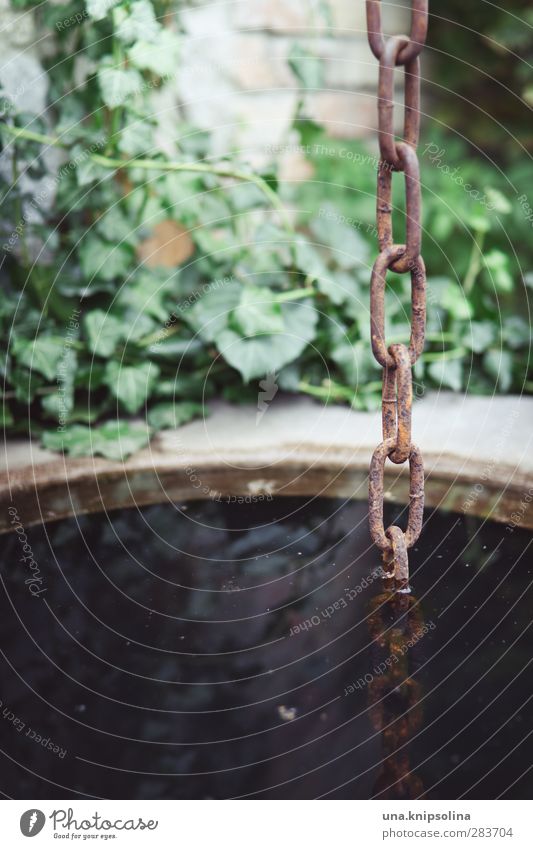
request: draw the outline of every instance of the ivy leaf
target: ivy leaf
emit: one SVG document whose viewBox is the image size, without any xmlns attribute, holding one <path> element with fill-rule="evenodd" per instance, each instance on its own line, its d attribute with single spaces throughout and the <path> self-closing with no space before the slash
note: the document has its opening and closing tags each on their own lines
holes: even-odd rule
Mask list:
<svg viewBox="0 0 533 849">
<path fill-rule="evenodd" d="M 193 402 L 186 401 L 182 402 L 163 402 L 152 407 L 148 413 L 148 418 L 149 424 L 157 430 L 167 429 L 170 428 L 174 429 L 196 418 L 204 417 L 208 413 L 207 409 L 201 404 Z"/>
<path fill-rule="evenodd" d="M 14 388 L 16 400 L 24 404 L 28 404 L 35 399 L 37 390 L 45 384 L 44 378 L 34 370 L 30 371 L 22 366 L 17 365 L 10 370 L 10 383 Z"/>
<path fill-rule="evenodd" d="M 107 13 L 121 0 L 86 0 L 87 13 L 93 20 L 98 21 L 106 17 Z"/>
<path fill-rule="evenodd" d="M 168 317 L 168 312 L 163 303 L 168 291 L 175 288 L 176 283 L 173 275 L 162 278 L 153 271 L 147 272 L 141 271 L 136 275 L 134 280 L 130 280 L 123 286 L 117 298 L 117 302 L 121 309 L 127 309 L 130 315 L 140 316 L 146 314 L 163 323 Z"/>
<path fill-rule="evenodd" d="M 498 190 L 489 186 L 485 191 L 488 200 L 493 210 L 501 214 L 509 214 L 512 210 L 512 206 L 506 197 Z"/>
<path fill-rule="evenodd" d="M 161 29 L 160 25 L 156 19 L 152 3 L 147 0 L 135 0 L 128 9 L 122 6 L 114 10 L 113 17 L 116 35 L 122 41 L 127 44 L 142 39 L 149 41 L 156 39 Z"/>
<path fill-rule="evenodd" d="M 285 329 L 277 334 L 257 336 L 250 339 L 243 338 L 236 332 L 230 329 L 222 330 L 215 339 L 219 351 L 230 365 L 239 371 L 245 381 L 277 371 L 297 358 L 315 337 L 318 314 L 311 302 L 282 304 L 282 311 Z"/>
<path fill-rule="evenodd" d="M 118 243 L 132 243 L 136 241 L 137 236 L 131 218 L 128 217 L 119 206 L 114 205 L 99 217 L 96 226 L 96 230 L 105 238 L 107 243 L 111 242 Z"/>
<path fill-rule="evenodd" d="M 42 440 L 44 447 L 54 451 L 64 452 L 73 457 L 100 455 L 112 460 L 121 460 L 148 444 L 150 437 L 150 429 L 144 423 L 134 423 L 113 420 L 97 427 L 91 427 L 79 424 L 70 425 L 64 432 L 52 431 L 43 431 Z"/>
<path fill-rule="evenodd" d="M 109 313 L 107 313 L 103 310 L 98 309 L 92 311 L 85 316 L 84 321 L 84 326 L 88 339 L 89 347 L 92 353 L 104 357 L 109 357 L 113 352 L 118 342 L 125 338 L 125 334 L 128 328 L 120 319 Z"/>
<path fill-rule="evenodd" d="M 153 127 L 147 119 L 133 121 L 125 126 L 121 131 L 118 146 L 119 151 L 126 154 L 131 157 L 137 156 L 141 154 L 145 154 L 154 148 L 153 135 Z"/>
<path fill-rule="evenodd" d="M 320 214 L 311 221 L 310 228 L 318 243 L 328 246 L 333 252 L 333 259 L 340 268 L 347 270 L 367 263 L 369 258 L 369 245 L 357 228 L 358 222 L 353 221 L 340 213 L 332 204 L 324 204 L 320 210 Z"/>
<path fill-rule="evenodd" d="M 443 359 L 429 365 L 428 372 L 431 377 L 439 387 L 448 387 L 457 392 L 461 391 L 463 383 L 463 365 L 460 359 L 449 360 Z"/>
<path fill-rule="evenodd" d="M 77 185 L 81 187 L 109 176 L 110 171 L 92 160 L 86 147 L 80 145 L 76 145 L 72 148 L 71 155 L 71 163 L 75 164 Z"/>
<path fill-rule="evenodd" d="M 230 315 L 240 302 L 242 287 L 232 277 L 221 279 L 220 285 L 214 286 L 217 281 L 213 281 L 212 287 L 205 293 L 203 297 L 185 311 L 183 315 L 186 320 L 205 342 L 213 341 L 221 331 L 227 327 Z"/>
<path fill-rule="evenodd" d="M 239 328 L 244 336 L 254 336 L 259 334 L 280 332 L 285 328 L 280 304 L 275 302 L 275 294 L 271 289 L 248 286 L 242 290 L 240 302 L 233 314 Z"/>
<path fill-rule="evenodd" d="M 519 315 L 511 315 L 504 319 L 502 331 L 502 338 L 505 344 L 512 350 L 518 349 L 523 346 L 529 346 L 531 343 L 531 328 L 529 322 Z"/>
<path fill-rule="evenodd" d="M 502 251 L 497 249 L 493 249 L 484 255 L 484 260 L 485 266 L 490 275 L 490 278 L 496 290 L 501 293 L 509 293 L 513 291 L 514 286 L 514 282 L 509 270 L 509 256 Z"/>
<path fill-rule="evenodd" d="M 125 275 L 130 267 L 133 254 L 132 249 L 124 244 L 114 244 L 106 242 L 93 233 L 84 239 L 79 251 L 82 269 L 85 275 L 89 280 L 96 277 L 106 280 L 111 280 L 118 276 Z"/>
<path fill-rule="evenodd" d="M 316 248 L 311 245 L 308 241 L 299 236 L 295 242 L 295 252 L 298 268 L 313 280 L 320 280 L 330 275 L 327 265 Z"/>
<path fill-rule="evenodd" d="M 115 108 L 123 104 L 133 95 L 139 92 L 142 88 L 143 83 L 142 76 L 134 68 L 120 68 L 113 65 L 111 59 L 107 64 L 103 64 L 98 71 L 98 80 L 104 103 L 110 108 Z"/>
<path fill-rule="evenodd" d="M 329 274 L 322 278 L 317 281 L 317 286 L 320 291 L 329 298 L 332 304 L 339 306 L 345 304 L 346 306 L 346 314 L 355 319 L 360 319 L 363 311 L 367 305 L 367 297 L 362 298 L 360 285 L 353 273 L 338 270 L 327 273 Z"/>
<path fill-rule="evenodd" d="M 454 318 L 460 320 L 467 320 L 473 316 L 473 308 L 464 291 L 455 281 L 450 281 L 442 293 L 440 302 L 443 308 Z"/>
<path fill-rule="evenodd" d="M 512 384 L 512 377 L 513 359 L 512 355 L 509 351 L 501 350 L 490 350 L 485 353 L 483 360 L 483 364 L 487 372 L 496 382 L 498 390 L 503 393 L 508 392 Z"/>
<path fill-rule="evenodd" d="M 495 327 L 489 322 L 480 322 L 472 321 L 468 326 L 464 332 L 461 340 L 463 344 L 475 353 L 483 353 L 494 342 L 495 334 Z"/>
<path fill-rule="evenodd" d="M 16 339 L 13 344 L 12 351 L 18 363 L 38 372 L 48 380 L 54 380 L 56 376 L 59 362 L 68 350 L 65 338 L 54 336 L 41 335 L 34 340 L 28 340 L 21 337 Z"/>
<path fill-rule="evenodd" d="M 135 67 L 141 70 L 149 71 L 160 77 L 170 76 L 176 72 L 180 49 L 180 43 L 178 37 L 167 29 L 160 31 L 157 41 L 138 40 L 128 51 L 129 59 Z"/>
<path fill-rule="evenodd" d="M 150 394 L 156 379 L 159 374 L 159 369 L 157 365 L 147 362 L 132 366 L 111 361 L 106 365 L 105 381 L 112 393 L 129 413 L 136 413 L 143 405 Z"/>
</svg>

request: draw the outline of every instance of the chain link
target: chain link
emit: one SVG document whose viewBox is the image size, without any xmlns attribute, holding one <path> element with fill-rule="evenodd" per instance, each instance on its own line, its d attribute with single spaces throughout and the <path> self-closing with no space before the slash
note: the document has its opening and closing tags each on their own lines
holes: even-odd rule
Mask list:
<svg viewBox="0 0 533 849">
<path fill-rule="evenodd" d="M 426 40 L 428 24 L 428 0 L 412 0 L 411 34 L 408 43 L 401 53 L 398 58 L 398 64 L 404 64 L 418 56 Z M 383 34 L 381 24 L 381 0 L 367 0 L 366 5 L 368 38 L 371 49 L 376 59 L 381 60 L 386 43 Z"/>
<path fill-rule="evenodd" d="M 379 61 L 378 114 L 378 139 L 381 158 L 378 169 L 376 210 L 379 253 L 372 270 L 370 290 L 371 338 L 373 354 L 383 368 L 383 385 L 382 406 L 383 441 L 373 453 L 369 475 L 369 521 L 372 540 L 383 553 L 385 573 L 399 591 L 409 592 L 408 549 L 415 544 L 422 530 L 424 501 L 424 470 L 419 448 L 411 442 L 412 368 L 423 351 L 426 319 L 426 274 L 421 252 L 421 201 L 419 163 L 416 151 L 419 135 L 420 113 L 420 71 L 419 54 L 426 40 L 428 21 L 428 0 L 412 0 L 411 37 L 400 35 L 385 39 L 381 30 L 381 0 L 367 0 L 367 26 L 370 48 Z M 387 346 L 385 339 L 385 299 L 386 275 L 389 270 L 399 274 L 411 273 L 411 332 L 409 346 L 398 344 Z M 385 530 L 383 521 L 384 471 L 387 458 L 397 465 L 409 462 L 410 484 L 408 522 L 406 532 L 394 525 Z M 392 181 L 394 172 L 403 172 L 405 183 L 405 244 L 395 244 L 393 237 Z M 394 91 L 395 67 L 404 65 L 404 123 L 402 141 L 396 141 L 394 130 Z"/>
</svg>

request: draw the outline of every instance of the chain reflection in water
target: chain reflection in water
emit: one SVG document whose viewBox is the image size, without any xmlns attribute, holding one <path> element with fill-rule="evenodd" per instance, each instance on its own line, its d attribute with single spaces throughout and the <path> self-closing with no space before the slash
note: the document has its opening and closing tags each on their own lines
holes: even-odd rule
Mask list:
<svg viewBox="0 0 533 849">
<path fill-rule="evenodd" d="M 372 642 L 371 654 L 375 662 L 374 668 L 385 669 L 382 675 L 373 677 L 368 687 L 369 717 L 374 730 L 381 732 L 381 741 L 383 761 L 373 788 L 373 797 L 391 799 L 416 799 L 423 795 L 424 789 L 422 779 L 410 769 L 409 739 L 421 728 L 423 717 L 421 702 L 422 688 L 413 671 L 420 641 L 427 632 L 435 628 L 434 622 L 425 625 L 419 601 L 412 595 L 394 593 L 384 580 L 384 591 L 371 599 L 368 624 Z"/>
</svg>

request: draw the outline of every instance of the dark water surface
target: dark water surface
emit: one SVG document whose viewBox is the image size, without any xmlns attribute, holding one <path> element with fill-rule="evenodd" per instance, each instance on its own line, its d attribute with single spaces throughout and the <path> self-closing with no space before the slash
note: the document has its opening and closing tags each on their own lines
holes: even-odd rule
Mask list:
<svg viewBox="0 0 533 849">
<path fill-rule="evenodd" d="M 369 541 L 365 503 L 281 498 L 248 505 L 209 502 L 149 507 L 67 520 L 26 531 L 34 562 L 33 576 L 17 536 L 2 538 L 0 612 L 0 790 L 9 797 L 31 799 L 93 796 L 107 798 L 372 798 L 531 798 L 533 794 L 532 568 L 531 533 L 444 513 L 428 513 L 422 539 L 411 555 L 412 596 L 390 600 L 374 573 L 380 562 Z M 387 508 L 390 522 L 399 509 Z"/>
</svg>

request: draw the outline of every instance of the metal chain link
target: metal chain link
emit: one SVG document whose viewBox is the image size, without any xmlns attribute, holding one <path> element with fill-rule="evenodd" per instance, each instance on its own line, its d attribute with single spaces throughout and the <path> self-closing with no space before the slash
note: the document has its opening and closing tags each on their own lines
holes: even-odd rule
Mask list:
<svg viewBox="0 0 533 849">
<path fill-rule="evenodd" d="M 383 388 L 382 405 L 383 441 L 374 452 L 369 470 L 369 521 L 372 540 L 382 552 L 386 574 L 400 591 L 409 591 L 408 549 L 416 543 L 422 530 L 424 500 L 424 468 L 419 448 L 411 442 L 412 368 L 423 351 L 426 319 L 426 272 L 421 253 L 421 203 L 419 163 L 416 151 L 419 135 L 420 113 L 420 71 L 419 54 L 425 42 L 428 24 L 428 0 L 412 0 L 411 32 L 409 37 L 401 35 L 385 39 L 381 27 L 381 0 L 366 0 L 369 47 L 379 61 L 378 108 L 378 134 L 380 161 L 378 169 L 376 210 L 379 254 L 373 267 L 370 286 L 371 342 L 374 356 L 383 368 Z M 411 277 L 411 334 L 409 346 L 399 344 L 387 346 L 385 339 L 385 300 L 386 274 L 390 270 L 400 274 L 409 272 Z M 408 525 L 405 532 L 395 525 L 385 529 L 383 520 L 384 470 L 387 458 L 397 465 L 409 462 L 410 480 Z M 394 172 L 404 172 L 406 205 L 405 244 L 396 244 L 393 238 L 392 176 Z M 396 141 L 394 130 L 394 89 L 395 67 L 404 65 L 404 118 L 403 141 Z"/>
</svg>

